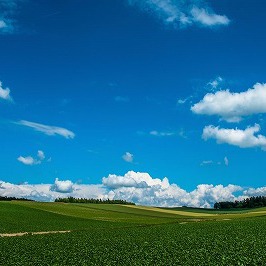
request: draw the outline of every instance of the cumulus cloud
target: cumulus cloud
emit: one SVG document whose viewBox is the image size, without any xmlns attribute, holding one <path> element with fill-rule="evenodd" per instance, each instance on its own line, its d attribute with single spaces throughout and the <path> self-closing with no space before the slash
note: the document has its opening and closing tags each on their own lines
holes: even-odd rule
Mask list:
<svg viewBox="0 0 266 266">
<path fill-rule="evenodd" d="M 225 143 L 243 148 L 259 147 L 263 150 L 266 150 L 266 137 L 262 135 L 254 135 L 260 131 L 260 127 L 257 123 L 252 127 L 248 127 L 244 130 L 238 129 L 226 129 L 218 127 L 216 127 L 212 125 L 206 126 L 203 130 L 202 138 L 205 140 L 211 139 L 215 139 L 219 144 L 224 143 Z"/>
<path fill-rule="evenodd" d="M 20 125 L 26 126 L 34 129 L 35 130 L 43 133 L 50 136 L 58 135 L 66 138 L 67 139 L 73 139 L 75 136 L 75 134 L 71 131 L 67 129 L 61 127 L 45 125 L 43 124 L 32 122 L 24 120 L 22 120 L 18 122 L 15 122 Z"/>
<path fill-rule="evenodd" d="M 26 165 L 32 165 L 39 164 L 40 162 L 35 160 L 33 157 L 29 156 L 26 157 L 20 156 L 17 158 L 18 161 Z"/>
<path fill-rule="evenodd" d="M 237 93 L 232 93 L 228 90 L 222 90 L 215 93 L 210 93 L 206 94 L 202 100 L 191 107 L 192 112 L 198 114 L 211 115 L 215 115 L 219 116 L 224 120 L 228 122 L 237 122 L 241 121 L 244 116 L 254 115 L 252 114 L 266 113 L 266 84 L 256 83 L 254 87 L 243 92 Z"/>
<path fill-rule="evenodd" d="M 167 178 L 165 178 L 161 181 L 160 179 L 156 178 L 155 179 L 151 177 L 148 173 L 143 173 L 131 171 L 130 171 L 123 176 L 121 176 L 112 174 L 107 177 L 104 177 L 102 180 L 103 185 L 104 185 L 110 188 L 127 187 L 140 187 L 142 188 L 149 187 L 158 185 L 164 187 L 170 186 Z"/>
<path fill-rule="evenodd" d="M 196 189 L 190 192 L 186 191 L 175 184 L 170 184 L 168 179 L 166 177 L 162 179 L 157 178 L 153 178 L 147 173 L 143 173 L 131 171 L 122 176 L 114 175 L 110 175 L 102 180 L 104 185 L 111 189 L 112 189 L 110 195 L 115 199 L 122 199 L 135 202 L 142 205 L 165 206 L 180 206 L 211 207 L 217 201 L 234 200 L 235 198 L 233 193 L 242 190 L 241 186 L 230 185 L 226 186 L 218 185 L 217 186 L 204 184 L 198 185 Z"/>
<path fill-rule="evenodd" d="M 206 1 L 190 0 L 185 1 L 167 0 L 128 0 L 128 4 L 138 6 L 142 11 L 150 13 L 157 17 L 161 20 L 167 25 L 171 25 L 175 28 L 180 27 L 185 27 L 191 25 L 197 25 L 207 27 L 221 26 L 225 26 L 229 24 L 230 20 L 224 15 L 218 15 L 207 5 Z"/>
<path fill-rule="evenodd" d="M 12 98 L 10 94 L 10 90 L 9 88 L 5 88 L 5 90 L 2 85 L 2 83 L 0 80 L 0 98 L 7 101 L 12 101 Z M 1 28 L 1 20 L 0 22 L 0 30 Z"/>
<path fill-rule="evenodd" d="M 72 181 L 68 180 L 61 181 L 57 178 L 56 177 L 54 185 L 51 186 L 51 190 L 54 191 L 62 193 L 69 193 L 73 192 L 73 185 Z"/>
<path fill-rule="evenodd" d="M 187 191 L 174 184 L 170 184 L 166 177 L 162 179 L 158 178 L 154 178 L 147 173 L 130 171 L 122 176 L 113 174 L 103 178 L 102 183 L 97 185 L 85 184 L 76 184 L 69 180 L 63 180 L 55 179 L 54 184 L 35 184 L 37 185 L 25 184 L 18 185 L 0 181 L 0 196 L 9 196 L 22 197 L 42 201 L 52 201 L 59 197 L 79 197 L 83 198 L 114 199 L 121 199 L 133 202 L 139 205 L 158 206 L 171 207 L 176 206 L 213 207 L 214 202 L 227 201 L 232 201 L 254 195 L 266 195 L 266 187 L 244 189 L 239 186 L 230 184 L 226 186 L 221 185 L 203 184 L 198 185 L 193 191 Z"/>
<path fill-rule="evenodd" d="M 132 155 L 130 152 L 126 152 L 122 157 L 123 160 L 127 162 L 132 163 L 134 159 L 133 153 Z"/>
<path fill-rule="evenodd" d="M 34 165 L 41 164 L 44 159 L 45 159 L 45 155 L 43 151 L 39 150 L 38 150 L 37 154 L 37 158 L 33 158 L 32 156 L 25 156 L 27 157 L 19 156 L 17 159 L 18 161 L 26 165 Z"/>
</svg>

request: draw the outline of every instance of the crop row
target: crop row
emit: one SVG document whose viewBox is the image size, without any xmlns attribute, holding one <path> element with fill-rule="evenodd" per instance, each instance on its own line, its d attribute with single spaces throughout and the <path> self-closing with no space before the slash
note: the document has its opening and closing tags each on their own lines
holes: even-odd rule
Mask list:
<svg viewBox="0 0 266 266">
<path fill-rule="evenodd" d="M 216 222 L 212 221 L 181 224 L 170 224 L 136 227 L 94 229 L 82 231 L 78 231 L 67 234 L 45 235 L 32 235 L 20 237 L 6 238 L 0 238 L 0 265 L 104 265 L 198 265 L 227 265 L 265 265 L 266 259 L 266 254 L 265 250 L 266 242 L 266 229 L 265 231 L 266 218 L 261 217 L 247 219 Z"/>
</svg>

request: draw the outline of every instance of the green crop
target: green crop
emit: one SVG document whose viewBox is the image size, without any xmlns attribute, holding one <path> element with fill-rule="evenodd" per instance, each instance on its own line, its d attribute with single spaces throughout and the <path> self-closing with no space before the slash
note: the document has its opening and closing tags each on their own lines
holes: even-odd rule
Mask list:
<svg viewBox="0 0 266 266">
<path fill-rule="evenodd" d="M 73 205 L 69 210 L 67 205 L 63 207 L 49 204 L 45 205 L 29 203 L 8 203 L 9 210 L 4 218 L 2 205 L 0 203 L 0 215 L 5 221 L 9 217 L 11 222 L 19 212 L 21 222 L 25 218 L 22 214 L 36 218 L 28 220 L 29 228 L 33 228 L 32 232 L 38 230 L 73 230 L 72 232 L 63 234 L 29 235 L 10 237 L 0 237 L 0 265 L 24 265 L 28 266 L 33 265 L 114 265 L 150 265 L 154 266 L 167 265 L 193 265 L 197 266 L 206 265 L 223 265 L 227 266 L 234 265 L 266 265 L 266 253 L 265 249 L 266 243 L 266 218 L 264 210 L 244 214 L 204 216 L 198 219 L 176 215 L 158 212 L 156 217 L 156 210 L 133 209 L 123 206 L 97 206 L 85 205 L 84 218 L 80 218 L 84 210 L 78 205 Z M 39 221 L 47 216 L 47 224 Z M 19 219 L 13 229 L 19 229 Z M 98 220 L 100 213 L 106 221 Z M 16 232 L 10 229 L 13 225 L 9 225 L 9 231 Z M 66 214 L 57 214 L 58 210 Z M 26 224 L 22 223 L 25 230 Z M 252 217 L 257 213 L 258 217 Z M 118 220 L 114 220 L 117 214 Z"/>
</svg>

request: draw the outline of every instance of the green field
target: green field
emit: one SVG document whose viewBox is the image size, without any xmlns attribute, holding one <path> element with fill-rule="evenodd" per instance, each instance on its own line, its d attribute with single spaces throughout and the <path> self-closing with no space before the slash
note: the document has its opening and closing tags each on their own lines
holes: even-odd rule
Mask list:
<svg viewBox="0 0 266 266">
<path fill-rule="evenodd" d="M 169 209 L 124 205 L 45 203 L 13 201 L 11 202 L 0 202 L 0 265 L 124 265 L 211 265 L 266 265 L 266 208 L 228 212 L 181 208 Z M 69 231 L 64 233 L 59 233 L 55 231 Z M 23 233 L 28 233 L 20 236 L 16 234 Z M 44 232 L 37 235 L 33 232 Z M 49 234 L 42 234 L 49 231 Z"/>
</svg>

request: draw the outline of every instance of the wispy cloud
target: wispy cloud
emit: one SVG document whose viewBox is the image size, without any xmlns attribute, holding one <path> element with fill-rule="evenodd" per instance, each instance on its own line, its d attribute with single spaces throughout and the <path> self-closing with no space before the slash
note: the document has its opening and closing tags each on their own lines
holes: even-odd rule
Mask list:
<svg viewBox="0 0 266 266">
<path fill-rule="evenodd" d="M 196 25 L 206 27 L 224 26 L 229 25 L 230 21 L 228 17 L 224 15 L 219 15 L 214 12 L 210 6 L 208 6 L 206 1 L 190 0 L 185 1 L 167 0 L 128 0 L 129 5 L 135 5 L 139 7 L 142 11 L 150 13 L 162 20 L 166 25 L 170 25 L 176 28 L 180 27 L 184 27 L 192 25 Z"/>
<path fill-rule="evenodd" d="M 213 92 L 214 91 L 216 91 L 220 86 L 223 81 L 223 78 L 219 76 L 217 77 L 216 78 L 212 80 L 207 83 L 208 89 Z"/>
<path fill-rule="evenodd" d="M 58 135 L 66 138 L 67 139 L 73 139 L 75 136 L 75 134 L 71 131 L 67 129 L 61 127 L 46 125 L 29 121 L 23 120 L 20 121 L 15 123 L 17 124 L 29 127 L 34 129 L 35 130 L 43 133 L 50 136 Z"/>
<path fill-rule="evenodd" d="M 0 34 L 9 34 L 14 32 L 16 27 L 16 22 L 14 18 L 16 12 L 18 7 L 18 3 L 21 2 L 23 2 L 23 0 L 1 0 L 0 3 Z"/>
<path fill-rule="evenodd" d="M 134 159 L 133 153 L 132 155 L 130 152 L 126 152 L 122 157 L 123 160 L 127 162 L 132 163 Z"/>
<path fill-rule="evenodd" d="M 260 131 L 260 127 L 257 123 L 252 127 L 248 127 L 244 130 L 238 129 L 227 129 L 213 126 L 213 125 L 206 126 L 203 130 L 202 138 L 205 140 L 211 139 L 215 139 L 219 144 L 224 143 L 225 143 L 243 148 L 247 148 L 258 147 L 266 151 L 266 137 L 262 135 L 254 135 Z"/>
<path fill-rule="evenodd" d="M 1 30 L 7 27 L 7 25 L 5 21 L 4 20 L 0 20 L 0 30 Z"/>
<path fill-rule="evenodd" d="M 211 160 L 206 160 L 202 161 L 200 165 L 203 166 L 208 165 L 212 165 L 214 162 Z"/>
<path fill-rule="evenodd" d="M 13 100 L 10 94 L 10 89 L 8 88 L 4 88 L 1 81 L 0 82 L 0 98 L 7 101 L 11 101 L 12 102 Z M 0 21 L 0 25 L 1 27 L 1 23 Z"/>
<path fill-rule="evenodd" d="M 191 99 L 194 97 L 192 95 L 186 98 L 181 98 L 177 99 L 177 103 L 178 105 L 182 105 L 188 102 L 191 102 Z"/>
<path fill-rule="evenodd" d="M 178 129 L 180 130 L 172 131 L 163 131 L 153 130 L 148 133 L 150 136 L 161 137 L 165 137 L 178 136 L 182 138 L 187 139 L 186 133 L 184 129 L 182 128 Z M 141 134 L 145 134 L 144 132 Z"/>
<path fill-rule="evenodd" d="M 228 90 L 221 90 L 214 93 L 210 93 L 206 94 L 202 100 L 191 107 L 192 112 L 198 114 L 211 115 L 215 115 L 219 116 L 224 120 L 228 122 L 238 122 L 242 120 L 244 116 L 254 115 L 252 114 L 266 113 L 266 84 L 256 83 L 253 88 L 249 89 L 246 91 L 238 93 L 233 93 Z"/>
<path fill-rule="evenodd" d="M 223 165 L 227 166 L 229 165 L 229 161 L 227 157 L 224 157 L 223 162 L 219 161 L 207 160 L 202 161 L 200 164 L 200 166 L 204 166 L 219 165 Z"/>
<path fill-rule="evenodd" d="M 229 24 L 230 22 L 230 20 L 224 15 L 218 15 L 212 12 L 214 11 L 203 8 L 199 8 L 195 6 L 194 6 L 191 11 L 192 19 L 195 23 L 198 23 L 206 27 L 210 27 L 222 25 L 224 26 Z"/>
<path fill-rule="evenodd" d="M 168 136 L 172 136 L 175 135 L 175 132 L 166 132 L 153 130 L 152 132 L 151 130 L 149 134 L 153 136 L 164 137 Z"/>
</svg>

